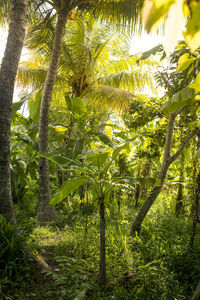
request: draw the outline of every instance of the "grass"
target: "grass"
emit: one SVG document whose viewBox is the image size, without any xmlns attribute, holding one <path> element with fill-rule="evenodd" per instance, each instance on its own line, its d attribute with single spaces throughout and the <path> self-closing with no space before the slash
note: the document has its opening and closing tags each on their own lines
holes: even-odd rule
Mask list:
<svg viewBox="0 0 200 300">
<path fill-rule="evenodd" d="M 62 206 L 62 216 L 60 216 L 60 223 L 41 226 L 36 226 L 36 215 L 34 205 L 25 213 L 21 204 L 17 212 L 19 227 L 29 228 L 25 232 L 26 243 L 34 258 L 29 263 L 29 268 L 17 275 L 15 284 L 7 277 L 8 282 L 2 285 L 2 299 L 10 300 L 19 299 L 56 299 L 60 300 L 71 299 L 87 299 L 91 300 L 102 299 L 130 300 L 128 299 L 149 300 L 190 299 L 200 278 L 200 234 L 196 235 L 194 249 L 188 249 L 191 230 L 191 218 L 183 216 L 176 218 L 172 212 L 171 204 L 167 205 L 166 197 L 159 200 L 165 202 L 165 208 L 157 201 L 146 219 L 140 237 L 129 238 L 130 227 L 133 216 L 133 209 L 131 205 L 127 206 L 127 199 L 122 199 L 120 215 L 116 206 L 108 205 L 106 217 L 107 221 L 106 237 L 107 249 L 107 284 L 103 290 L 98 286 L 99 258 L 99 218 L 94 207 L 87 216 L 87 232 L 85 231 L 86 217 L 80 210 L 76 202 L 69 207 Z"/>
</svg>

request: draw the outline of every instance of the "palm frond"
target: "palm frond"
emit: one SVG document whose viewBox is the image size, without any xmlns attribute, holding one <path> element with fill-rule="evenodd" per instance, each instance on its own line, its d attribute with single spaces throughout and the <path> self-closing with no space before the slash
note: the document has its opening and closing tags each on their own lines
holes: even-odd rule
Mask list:
<svg viewBox="0 0 200 300">
<path fill-rule="evenodd" d="M 18 88 L 20 86 L 28 88 L 39 89 L 41 89 L 42 88 L 46 77 L 47 71 L 48 70 L 37 68 L 38 69 L 33 68 L 29 68 L 25 66 L 20 66 L 18 69 L 17 77 L 16 80 Z"/>
<path fill-rule="evenodd" d="M 95 17 L 96 16 L 100 17 L 102 21 L 105 21 L 114 24 L 119 28 L 123 28 L 127 30 L 129 29 L 131 33 L 132 31 L 139 33 L 142 29 L 140 17 L 140 12 L 143 4 L 143 0 L 119 0 L 121 1 L 115 0 L 98 0 L 94 10 Z"/>
<path fill-rule="evenodd" d="M 48 69 L 42 66 L 38 66 L 37 68 L 32 67 L 32 65 L 28 62 L 20 64 L 20 66 L 18 70 L 16 81 L 17 82 L 17 86 L 25 87 L 33 89 L 42 89 L 46 78 L 47 70 Z M 55 86 L 57 86 L 62 87 L 67 86 L 67 82 L 65 78 L 59 74 L 57 74 L 55 82 Z"/>
<path fill-rule="evenodd" d="M 83 95 L 82 95 L 88 105 L 91 105 L 97 108 L 99 108 L 100 107 L 102 111 L 111 112 L 115 112 L 120 114 L 128 109 L 131 101 L 134 97 L 133 93 L 123 90 L 109 86 L 105 86 L 101 87 L 98 87 L 91 90 L 89 90 L 85 91 Z"/>
<path fill-rule="evenodd" d="M 155 82 L 153 79 L 152 75 L 147 71 L 135 70 L 131 71 L 124 71 L 108 75 L 104 77 L 99 78 L 98 82 L 100 86 L 101 85 L 106 85 L 111 86 L 122 89 L 127 89 L 133 92 L 145 92 L 149 89 L 150 92 L 154 94 L 156 93 Z"/>
<path fill-rule="evenodd" d="M 0 0 L 0 23 L 2 27 L 3 25 L 3 27 L 7 25 L 8 25 L 10 18 L 11 1 L 12 0 L 6 0 L 8 1 L 2 0 Z"/>
<path fill-rule="evenodd" d="M 55 24 L 54 20 L 54 16 L 50 17 L 46 23 L 43 19 L 42 21 L 37 14 L 33 20 L 32 19 L 32 24 L 28 27 L 27 32 L 25 39 L 25 43 L 24 44 L 27 49 L 32 50 L 37 50 L 38 55 L 42 55 L 49 58 L 52 49 L 53 37 L 54 28 Z"/>
</svg>

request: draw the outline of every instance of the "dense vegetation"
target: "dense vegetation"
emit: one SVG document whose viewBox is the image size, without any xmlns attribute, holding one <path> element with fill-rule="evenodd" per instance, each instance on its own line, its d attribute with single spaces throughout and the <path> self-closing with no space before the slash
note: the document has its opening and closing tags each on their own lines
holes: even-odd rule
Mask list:
<svg viewBox="0 0 200 300">
<path fill-rule="evenodd" d="M 183 42 L 170 41 L 168 47 L 159 45 L 148 51 L 133 56 L 130 52 L 130 44 L 133 36 L 141 31 L 140 15 L 148 31 L 162 20 L 166 13 L 179 9 L 182 16 L 182 7 L 176 8 L 178 1 L 116 1 L 112 0 L 70 1 L 61 0 L 39 1 L 13 0 L 0 2 L 0 24 L 9 24 L 8 40 L 0 71 L 0 298 L 8 300 L 20 299 L 128 299 L 200 299 L 200 266 L 199 197 L 200 190 L 199 149 L 200 140 L 199 117 L 200 44 L 198 18 L 199 1 L 182 2 L 187 23 Z M 21 88 L 20 101 L 12 103 L 14 82 Z M 23 44 L 29 52 L 29 58 L 24 62 L 18 63 Z M 166 32 L 173 23 L 169 16 Z M 176 43 L 175 49 L 169 54 L 169 48 Z"/>
</svg>

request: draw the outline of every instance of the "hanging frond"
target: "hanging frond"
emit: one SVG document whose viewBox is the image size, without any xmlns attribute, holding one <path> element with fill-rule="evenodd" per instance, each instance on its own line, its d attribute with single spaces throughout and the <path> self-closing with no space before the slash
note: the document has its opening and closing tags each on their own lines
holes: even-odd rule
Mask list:
<svg viewBox="0 0 200 300">
<path fill-rule="evenodd" d="M 153 79 L 151 75 L 147 70 L 147 72 L 140 70 L 134 70 L 132 71 L 125 71 L 112 74 L 102 77 L 98 80 L 99 85 L 106 85 L 116 87 L 122 89 L 127 89 L 131 91 L 138 92 L 144 92 L 144 91 L 149 89 L 149 93 L 150 92 L 154 94 L 156 93 L 155 81 Z"/>
<path fill-rule="evenodd" d="M 134 97 L 134 94 L 131 93 L 120 89 L 109 86 L 101 86 L 103 87 L 98 87 L 91 90 L 87 90 L 83 95 L 80 95 L 85 99 L 87 104 L 93 106 L 99 109 L 100 107 L 102 111 L 112 112 L 115 112 L 120 114 L 128 109 L 129 105 L 131 101 Z"/>
<path fill-rule="evenodd" d="M 96 17 L 100 17 L 101 20 L 104 21 L 114 24 L 119 28 L 121 29 L 123 28 L 127 30 L 130 29 L 131 32 L 137 32 L 137 33 L 141 32 L 142 26 L 141 27 L 140 12 L 143 4 L 143 0 L 119 0 L 121 1 L 115 0 L 99 0 L 96 5 L 94 9 L 94 13 Z"/>
<path fill-rule="evenodd" d="M 44 22 L 44 20 L 38 17 L 40 16 L 36 15 L 31 24 L 27 29 L 27 33 L 26 35 L 24 44 L 27 49 L 32 50 L 36 50 L 38 54 L 38 55 L 42 55 L 49 59 L 49 57 L 51 54 L 53 39 L 53 35 L 55 24 L 54 15 L 49 18 L 47 22 Z"/>
<path fill-rule="evenodd" d="M 38 68 L 36 69 L 19 66 L 17 76 L 16 80 L 18 88 L 20 86 L 28 88 L 37 89 L 38 89 L 42 88 L 46 77 L 47 71 L 47 70 L 42 69 Z"/>
<path fill-rule="evenodd" d="M 8 24 L 10 20 L 10 14 L 11 4 L 11 0 L 7 0 L 7 1 L 4 0 L 0 0 L 0 25 L 4 27 L 4 26 L 8 25 Z"/>
<path fill-rule="evenodd" d="M 40 68 L 42 67 L 35 68 L 31 68 L 31 65 L 28 63 L 24 63 L 19 66 L 16 80 L 17 86 L 20 86 L 33 89 L 39 89 L 43 88 L 47 72 L 47 68 Z M 66 81 L 65 78 L 64 78 L 58 74 L 57 74 L 55 82 L 55 86 L 57 86 L 62 87 L 66 85 Z"/>
</svg>

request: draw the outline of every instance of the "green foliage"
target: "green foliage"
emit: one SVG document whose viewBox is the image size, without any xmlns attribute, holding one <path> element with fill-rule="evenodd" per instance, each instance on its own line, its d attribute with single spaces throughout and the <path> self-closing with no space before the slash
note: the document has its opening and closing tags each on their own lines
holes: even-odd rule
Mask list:
<svg viewBox="0 0 200 300">
<path fill-rule="evenodd" d="M 12 291 L 13 286 L 13 290 L 17 285 L 21 285 L 23 280 L 22 281 L 23 275 L 27 273 L 29 269 L 29 265 L 32 261 L 30 257 L 23 233 L 17 232 L 15 228 L 11 224 L 7 223 L 2 215 L 0 215 L 0 296 L 4 298 L 4 293 L 6 294 Z"/>
<path fill-rule="evenodd" d="M 186 87 L 172 97 L 169 101 L 165 103 L 161 106 L 161 110 L 164 114 L 168 116 L 175 111 L 180 109 L 184 107 L 189 105 L 190 106 L 195 103 L 194 96 L 195 98 L 195 93 L 194 89 L 187 87 Z"/>
<path fill-rule="evenodd" d="M 63 183 L 62 188 L 61 186 L 61 191 L 54 195 L 50 202 L 50 204 L 54 206 L 55 205 L 59 203 L 61 201 L 65 199 L 68 195 L 69 194 L 75 191 L 82 185 L 86 184 L 88 182 L 88 178 L 81 176 L 81 177 L 74 179 L 71 180 L 71 181 Z"/>
<path fill-rule="evenodd" d="M 30 99 L 29 102 L 29 114 L 30 118 L 34 121 L 34 123 L 38 124 L 39 122 L 40 114 L 40 110 L 41 100 L 42 94 L 40 90 L 39 92 L 37 92 L 34 98 L 35 99 Z"/>
</svg>

